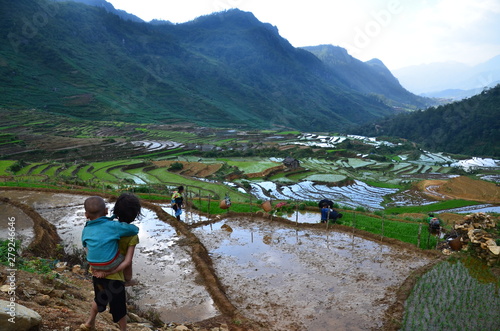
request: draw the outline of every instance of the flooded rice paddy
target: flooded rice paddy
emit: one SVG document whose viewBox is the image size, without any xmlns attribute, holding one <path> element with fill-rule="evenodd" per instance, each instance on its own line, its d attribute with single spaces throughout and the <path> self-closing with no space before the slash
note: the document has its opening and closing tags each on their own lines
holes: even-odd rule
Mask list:
<svg viewBox="0 0 500 331">
<path fill-rule="evenodd" d="M 362 206 L 371 209 L 382 209 L 383 196 L 397 192 L 397 189 L 382 188 L 371 186 L 359 180 L 355 180 L 353 184 L 344 186 L 330 186 L 316 183 L 312 181 L 304 181 L 295 184 L 278 186 L 276 183 L 270 181 L 251 183 L 252 188 L 251 193 L 259 199 L 268 200 L 270 195 L 273 199 L 283 200 L 305 200 L 318 201 L 327 197 L 345 206 L 354 207 Z"/>
<path fill-rule="evenodd" d="M 212 260 L 216 274 L 223 286 L 230 301 L 243 316 L 272 325 L 272 330 L 332 330 L 336 329 L 367 330 L 382 326 L 384 313 L 395 298 L 395 292 L 412 271 L 431 262 L 430 258 L 416 251 L 379 243 L 344 233 L 317 229 L 310 229 L 305 226 L 291 227 L 259 217 L 234 217 L 197 225 L 207 219 L 193 213 L 182 215 L 182 220 L 191 225 L 191 231 L 206 248 Z M 133 264 L 134 276 L 141 284 L 129 289 L 129 298 L 142 309 L 156 311 L 164 322 L 194 322 L 203 320 L 220 314 L 191 259 L 189 241 L 172 226 L 160 220 L 155 212 L 145 209 L 143 217 L 134 223 L 139 227 L 140 244 L 137 246 Z M 56 226 L 67 250 L 81 249 L 80 235 L 85 222 L 83 207 L 84 196 L 21 191 L 8 191 L 1 194 L 31 206 L 46 219 Z M 318 223 L 319 213 L 300 213 L 291 215 L 289 219 L 303 223 Z M 2 204 L 2 213 L 13 214 L 20 223 L 26 217 Z M 163 210 L 172 213 L 168 205 L 162 205 Z"/>
</svg>

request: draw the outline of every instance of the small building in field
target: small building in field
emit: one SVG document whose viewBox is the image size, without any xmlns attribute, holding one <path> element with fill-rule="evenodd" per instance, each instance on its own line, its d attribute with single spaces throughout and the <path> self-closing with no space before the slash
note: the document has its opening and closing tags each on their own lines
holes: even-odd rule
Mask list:
<svg viewBox="0 0 500 331">
<path fill-rule="evenodd" d="M 283 161 L 283 163 L 287 168 L 292 169 L 296 169 L 300 167 L 300 162 L 296 159 L 290 156 L 287 156 Z"/>
</svg>

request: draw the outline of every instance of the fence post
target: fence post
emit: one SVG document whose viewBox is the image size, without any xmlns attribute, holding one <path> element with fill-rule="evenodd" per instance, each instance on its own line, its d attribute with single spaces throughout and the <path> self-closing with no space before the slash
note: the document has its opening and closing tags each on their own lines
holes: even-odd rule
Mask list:
<svg viewBox="0 0 500 331">
<path fill-rule="evenodd" d="M 353 233 L 354 235 L 356 224 L 356 211 L 354 211 L 353 226 Z"/>
<path fill-rule="evenodd" d="M 296 218 L 296 226 L 298 226 L 298 200 L 295 200 Z"/>
<path fill-rule="evenodd" d="M 431 234 L 429 229 L 427 239 L 427 243 L 426 248 L 429 248 L 430 238 L 430 236 Z"/>
<path fill-rule="evenodd" d="M 208 198 L 208 205 L 207 207 L 209 219 L 210 219 L 210 212 L 211 200 L 211 196 L 209 193 Z"/>
<path fill-rule="evenodd" d="M 417 247 L 420 248 L 421 230 L 422 232 L 422 223 L 419 223 L 419 228 L 417 242 Z"/>
<path fill-rule="evenodd" d="M 250 208 L 251 218 L 253 221 L 253 207 L 252 200 L 252 196 L 250 196 Z"/>
<path fill-rule="evenodd" d="M 326 228 L 328 230 L 329 223 L 330 217 L 329 219 L 330 213 L 330 206 L 329 209 L 327 213 Z"/>
<path fill-rule="evenodd" d="M 382 222 L 381 237 L 381 241 L 383 241 L 384 233 L 384 223 L 385 219 L 383 218 L 382 217 Z"/>
<path fill-rule="evenodd" d="M 184 189 L 185 194 L 184 195 L 184 199 L 185 199 L 184 204 L 187 208 L 188 205 L 188 202 L 189 198 L 188 200 L 189 190 L 187 184 Z"/>
</svg>

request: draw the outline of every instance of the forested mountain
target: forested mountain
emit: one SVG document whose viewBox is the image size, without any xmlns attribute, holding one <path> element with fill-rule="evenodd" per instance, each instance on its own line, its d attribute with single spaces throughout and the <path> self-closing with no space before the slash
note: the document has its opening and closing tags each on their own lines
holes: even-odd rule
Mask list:
<svg viewBox="0 0 500 331">
<path fill-rule="evenodd" d="M 234 10 L 208 15 L 184 24 L 154 24 L 121 19 L 97 0 L 98 7 L 75 2 L 56 2 L 44 0 L 0 0 L 0 87 L 2 94 L 0 107 L 19 108 L 31 108 L 88 119 L 164 123 L 188 122 L 208 126 L 256 128 L 284 127 L 312 131 L 332 131 L 392 115 L 400 108 L 420 107 L 431 99 L 417 99 L 396 87 L 397 91 L 367 89 L 367 85 L 347 80 L 341 69 L 336 70 L 306 50 L 295 48 L 282 38 L 275 27 L 260 22 L 250 13 Z M 383 64 L 376 62 L 377 79 L 384 74 Z M 370 74 L 358 73 L 355 80 L 368 79 Z"/>
<path fill-rule="evenodd" d="M 363 62 L 349 55 L 345 49 L 337 46 L 327 45 L 320 45 L 318 46 L 302 47 L 314 54 L 327 65 L 332 72 L 344 83 L 348 86 L 358 91 L 369 94 L 378 95 L 383 98 L 390 100 L 397 105 L 403 105 L 407 108 L 424 108 L 430 103 L 428 99 L 415 95 L 404 89 L 396 78 L 392 74 L 386 66 L 379 59 L 373 59 L 367 62 Z"/>
<path fill-rule="evenodd" d="M 53 0 L 51 1 L 60 2 L 66 2 L 70 1 L 77 2 L 89 5 L 91 6 L 100 7 L 106 10 L 107 12 L 115 14 L 123 19 L 138 22 L 144 22 L 142 19 L 132 14 L 131 14 L 119 9 L 115 9 L 113 5 L 110 3 L 104 0 Z"/>
<path fill-rule="evenodd" d="M 360 134 L 378 136 L 392 136 L 404 138 L 420 144 L 425 148 L 434 151 L 443 151 L 460 154 L 481 156 L 500 157 L 500 85 L 494 87 L 468 99 L 435 108 L 433 107 L 426 110 L 403 114 L 363 127 L 356 132 Z"/>
</svg>

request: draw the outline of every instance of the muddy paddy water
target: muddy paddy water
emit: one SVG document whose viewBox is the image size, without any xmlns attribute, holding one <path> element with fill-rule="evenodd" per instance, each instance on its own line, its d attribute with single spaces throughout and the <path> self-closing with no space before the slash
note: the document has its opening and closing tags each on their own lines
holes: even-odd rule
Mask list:
<svg viewBox="0 0 500 331">
<path fill-rule="evenodd" d="M 212 224 L 196 226 L 196 222 L 206 220 L 194 214 L 186 214 L 188 223 L 192 223 L 192 233 L 196 235 L 207 249 L 213 262 L 216 273 L 224 287 L 230 301 L 246 317 L 273 325 L 273 330 L 368 330 L 382 326 L 384 312 L 395 300 L 395 292 L 412 271 L 431 262 L 430 258 L 418 252 L 375 242 L 344 233 L 315 229 L 309 229 L 305 226 L 292 227 L 256 217 L 237 217 L 220 220 Z M 137 247 L 133 262 L 134 276 L 142 284 L 129 289 L 129 297 L 144 310 L 156 310 L 164 322 L 197 322 L 220 314 L 192 263 L 188 241 L 171 226 L 161 221 L 155 213 L 144 209 L 144 217 L 135 223 L 140 229 L 140 243 Z M 76 248 L 81 249 L 80 235 L 85 222 L 82 203 L 86 197 L 72 195 L 17 191 L 5 191 L 0 194 L 32 206 L 45 218 L 55 225 L 68 250 Z M 298 223 L 318 222 L 317 215 L 312 214 L 299 214 Z M 8 215 L 15 210 L 1 209 L 3 219 L 5 211 Z M 162 206 L 165 211 L 171 213 L 170 207 Z M 295 221 L 295 214 L 289 218 Z"/>
</svg>

